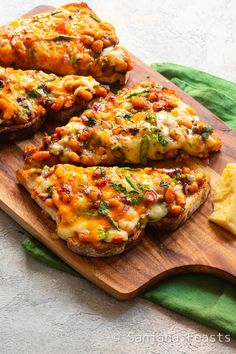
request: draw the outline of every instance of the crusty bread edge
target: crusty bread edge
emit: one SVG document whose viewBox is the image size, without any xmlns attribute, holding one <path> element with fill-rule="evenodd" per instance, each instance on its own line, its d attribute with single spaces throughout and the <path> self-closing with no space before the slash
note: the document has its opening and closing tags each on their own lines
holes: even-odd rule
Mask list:
<svg viewBox="0 0 236 354">
<path fill-rule="evenodd" d="M 102 247 L 100 248 L 95 248 L 92 244 L 81 242 L 79 241 L 77 237 L 73 237 L 68 239 L 67 242 L 67 247 L 72 251 L 77 254 L 86 256 L 95 257 L 105 257 L 112 256 L 120 254 L 129 249 L 135 246 L 141 239 L 144 234 L 144 228 L 143 228 L 130 237 L 127 241 L 120 244 L 109 243 L 103 242 Z"/>
<path fill-rule="evenodd" d="M 25 139 L 30 137 L 31 136 L 40 129 L 46 118 L 46 116 L 40 116 L 29 122 L 24 124 L 14 125 L 8 127 L 4 127 L 0 128 L 0 143 L 5 143 L 17 140 Z"/>
<path fill-rule="evenodd" d="M 211 176 L 207 175 L 207 178 L 204 184 L 199 188 L 198 192 L 195 193 L 187 197 L 187 201 L 184 212 L 179 216 L 177 217 L 165 217 L 159 221 L 157 222 L 153 222 L 149 223 L 149 226 L 151 226 L 158 230 L 171 231 L 175 230 L 176 229 L 182 225 L 186 220 L 190 218 L 195 211 L 205 202 L 209 194 L 210 190 L 210 177 Z"/>
</svg>

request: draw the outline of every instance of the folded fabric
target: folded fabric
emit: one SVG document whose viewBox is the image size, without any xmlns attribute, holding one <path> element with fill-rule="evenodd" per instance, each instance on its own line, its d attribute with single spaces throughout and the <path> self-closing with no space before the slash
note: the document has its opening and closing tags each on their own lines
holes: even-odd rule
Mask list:
<svg viewBox="0 0 236 354">
<path fill-rule="evenodd" d="M 160 73 L 182 89 L 223 120 L 232 128 L 236 130 L 236 84 L 232 82 L 225 80 L 204 72 L 195 69 L 180 65 L 169 63 L 155 63 L 150 66 L 155 70 Z"/>
<path fill-rule="evenodd" d="M 157 285 L 153 289 L 149 290 L 144 293 L 145 298 L 188 317 L 220 331 L 227 333 L 236 339 L 236 288 L 225 280 L 217 278 L 213 276 L 202 274 L 188 274 L 186 275 L 180 275 L 166 279 Z M 152 64 L 152 68 L 159 72 L 184 90 L 222 119 L 232 128 L 236 129 L 236 84 L 197 70 L 179 65 L 166 63 Z M 80 276 L 80 275 L 33 238 L 29 237 L 23 242 L 23 246 L 26 252 L 37 259 L 57 269 L 65 271 L 73 275 Z"/>
</svg>

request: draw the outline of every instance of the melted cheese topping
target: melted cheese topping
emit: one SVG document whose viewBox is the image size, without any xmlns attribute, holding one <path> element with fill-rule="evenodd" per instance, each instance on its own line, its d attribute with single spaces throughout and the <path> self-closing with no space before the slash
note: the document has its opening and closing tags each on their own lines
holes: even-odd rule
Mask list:
<svg viewBox="0 0 236 354">
<path fill-rule="evenodd" d="M 213 212 L 210 216 L 209 219 L 229 231 L 236 235 L 236 164 L 227 164 L 227 165 L 223 172 L 222 177 L 221 184 L 216 187 L 218 188 L 214 191 L 213 204 Z"/>
<path fill-rule="evenodd" d="M 53 74 L 47 74 L 41 71 L 28 70 L 26 71 L 0 67 L 0 127 L 14 125 L 25 124 L 37 118 L 45 115 L 46 111 L 67 111 L 72 108 L 80 109 L 90 100 L 96 96 L 102 96 L 106 95 L 106 90 L 95 80 L 91 77 L 87 77 L 72 75 L 68 75 L 64 77 L 60 77 Z"/>
<path fill-rule="evenodd" d="M 19 18 L 0 28 L 0 64 L 4 66 L 14 66 L 24 69 L 41 69 L 61 75 L 74 74 L 87 75 L 91 75 L 99 81 L 108 83 L 118 81 L 124 84 L 126 72 L 132 69 L 131 57 L 126 50 L 118 45 L 118 39 L 113 26 L 106 22 L 102 22 L 85 3 L 75 4 L 76 3 L 63 6 L 51 12 L 24 18 Z"/>
<path fill-rule="evenodd" d="M 85 168 L 62 164 L 50 168 L 45 166 L 43 169 L 17 170 L 17 179 L 30 191 L 33 199 L 50 215 L 57 225 L 57 233 L 60 238 L 66 239 L 77 236 L 81 242 L 87 242 L 93 244 L 98 242 L 115 243 L 125 242 L 139 230 L 145 227 L 148 221 L 156 222 L 165 217 L 179 216 L 184 210 L 187 197 L 198 190 L 199 186 L 205 182 L 206 176 L 204 172 L 191 172 L 188 168 L 178 169 L 155 169 L 147 168 L 143 169 L 91 167 Z M 192 182 L 188 182 L 190 174 Z"/>
<path fill-rule="evenodd" d="M 173 157 L 184 158 L 189 155 L 200 157 L 205 157 L 211 152 L 220 150 L 222 141 L 213 133 L 213 129 L 206 124 L 199 121 L 199 118 L 193 108 L 186 104 L 171 90 L 161 87 L 154 82 L 145 81 L 120 91 L 117 95 L 110 94 L 105 98 L 91 103 L 89 108 L 79 117 L 73 117 L 67 125 L 56 129 L 53 139 L 47 138 L 40 150 L 50 150 L 50 157 L 42 163 L 49 164 L 57 162 L 66 162 L 75 164 L 92 165 L 100 164 L 111 165 L 123 163 L 146 164 L 148 159 L 153 160 L 158 160 Z M 38 149 L 35 154 L 30 154 L 29 164 L 37 165 Z M 58 143 L 62 147 L 58 155 Z"/>
</svg>

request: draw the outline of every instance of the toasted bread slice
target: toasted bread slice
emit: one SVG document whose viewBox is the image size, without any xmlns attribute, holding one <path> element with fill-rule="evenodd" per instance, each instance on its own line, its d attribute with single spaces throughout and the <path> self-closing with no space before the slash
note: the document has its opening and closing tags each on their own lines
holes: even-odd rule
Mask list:
<svg viewBox="0 0 236 354">
<path fill-rule="evenodd" d="M 32 197 L 39 205 L 57 224 L 57 235 L 66 241 L 68 246 L 73 252 L 83 255 L 98 257 L 116 255 L 134 246 L 142 237 L 147 223 L 161 229 L 172 230 L 180 226 L 205 200 L 209 192 L 209 176 L 201 171 L 192 171 L 188 168 L 178 169 L 157 169 L 147 168 L 143 169 L 91 167 L 85 168 L 71 165 L 61 164 L 50 168 L 46 166 L 42 169 L 34 168 L 27 170 L 18 170 L 16 174 L 19 182 L 30 192 Z"/>
<path fill-rule="evenodd" d="M 22 139 L 28 137 L 38 130 L 45 120 L 46 114 L 51 117 L 65 123 L 76 113 L 81 112 L 94 97 L 106 96 L 107 90 L 91 77 L 87 77 L 72 75 L 68 75 L 64 77 L 60 77 L 53 74 L 47 74 L 41 71 L 28 70 L 26 71 L 0 67 L 0 143 L 17 139 Z"/>
<path fill-rule="evenodd" d="M 87 166 L 104 165 L 108 166 L 126 164 L 140 164 L 147 165 L 147 160 L 159 160 L 171 158 L 183 159 L 193 155 L 200 158 L 208 156 L 212 152 L 218 152 L 221 148 L 221 141 L 215 134 L 212 128 L 205 123 L 201 122 L 193 108 L 186 104 L 171 90 L 160 86 L 156 82 L 144 81 L 130 87 L 122 89 L 117 95 L 111 93 L 104 98 L 91 103 L 89 108 L 79 117 L 73 117 L 67 125 L 57 128 L 54 134 L 45 137 L 40 147 L 27 150 L 26 159 L 26 168 L 33 167 L 40 167 L 61 162 Z"/>
<path fill-rule="evenodd" d="M 90 75 L 100 82 L 107 83 L 112 83 L 118 81 L 122 84 L 126 82 L 127 73 L 133 68 L 131 56 L 124 48 L 120 46 L 114 27 L 107 22 L 102 22 L 90 8 L 84 3 L 71 3 L 46 13 L 16 19 L 8 24 L 0 27 L 0 65 L 7 67 L 12 66 L 23 69 L 38 69 L 64 76 L 70 74 L 83 75 L 87 76 Z"/>
</svg>

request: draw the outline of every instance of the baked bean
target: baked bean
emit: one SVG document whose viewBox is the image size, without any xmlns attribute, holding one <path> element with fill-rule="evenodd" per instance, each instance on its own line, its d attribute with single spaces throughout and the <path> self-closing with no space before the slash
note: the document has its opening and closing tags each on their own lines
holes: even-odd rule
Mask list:
<svg viewBox="0 0 236 354">
<path fill-rule="evenodd" d="M 72 139 L 68 141 L 68 145 L 75 151 L 77 151 L 81 149 L 80 144 L 77 140 L 73 139 Z"/>
<path fill-rule="evenodd" d="M 151 102 L 153 102 L 157 100 L 157 94 L 155 92 L 151 92 L 148 97 L 148 100 Z"/>
<path fill-rule="evenodd" d="M 150 107 L 150 103 L 146 101 L 146 99 L 142 97 L 132 97 L 131 100 L 131 102 L 135 108 L 144 109 L 148 109 Z"/>
<path fill-rule="evenodd" d="M 189 174 L 191 172 L 190 168 L 189 168 L 185 166 L 182 168 L 182 173 L 185 174 Z"/>
<path fill-rule="evenodd" d="M 100 190 L 96 189 L 92 189 L 89 194 L 89 198 L 93 201 L 97 201 L 101 196 L 101 194 Z"/>
<path fill-rule="evenodd" d="M 171 215 L 175 216 L 179 216 L 182 210 L 182 207 L 179 205 L 172 205 L 170 206 L 169 206 L 168 210 Z"/>
<path fill-rule="evenodd" d="M 170 204 L 174 202 L 175 200 L 175 192 L 172 187 L 169 186 L 166 191 L 165 194 L 164 199 L 167 204 Z"/>
<path fill-rule="evenodd" d="M 70 163 L 77 164 L 80 162 L 80 157 L 75 153 L 71 153 L 69 157 L 69 159 Z"/>
<path fill-rule="evenodd" d="M 183 192 L 179 191 L 177 192 L 175 192 L 177 206 L 178 205 L 182 206 L 185 205 L 186 201 L 186 196 Z"/>
<path fill-rule="evenodd" d="M 103 48 L 103 41 L 99 39 L 96 39 L 98 40 L 94 41 L 91 47 L 94 52 L 98 54 L 102 52 Z"/>
<path fill-rule="evenodd" d="M 197 192 L 198 190 L 198 184 L 195 182 L 193 182 L 190 186 L 189 184 L 188 191 L 192 193 L 194 192 Z"/>
<path fill-rule="evenodd" d="M 92 100 L 93 96 L 93 94 L 87 90 L 84 89 L 80 89 L 75 91 L 76 96 L 82 99 L 83 100 L 88 101 Z"/>
<path fill-rule="evenodd" d="M 103 39 L 103 43 L 104 47 L 109 47 L 111 45 L 111 41 L 108 39 Z"/>
<path fill-rule="evenodd" d="M 42 161 L 50 157 L 50 152 L 48 151 L 37 151 L 39 152 L 35 152 L 33 155 L 33 159 L 37 161 Z"/>
<path fill-rule="evenodd" d="M 109 206 L 112 208 L 116 208 L 118 210 L 122 210 L 124 207 L 124 205 L 118 200 L 114 198 L 113 198 L 109 200 Z"/>
<path fill-rule="evenodd" d="M 203 171 L 199 171 L 196 175 L 196 182 L 201 185 L 205 182 L 206 178 L 206 176 L 204 172 Z"/>
<path fill-rule="evenodd" d="M 83 35 L 81 36 L 81 40 L 85 45 L 89 46 L 92 45 L 93 41 L 94 43 L 94 38 L 91 36 L 87 35 Z"/>
<path fill-rule="evenodd" d="M 44 203 L 46 204 L 44 205 L 50 208 L 53 207 L 53 203 L 54 204 L 52 200 L 52 198 L 47 198 Z"/>
<path fill-rule="evenodd" d="M 79 141 L 86 141 L 91 136 L 91 132 L 90 132 L 86 130 L 85 130 L 81 132 L 78 136 Z"/>
<path fill-rule="evenodd" d="M 125 62 L 123 62 L 116 65 L 116 71 L 121 72 L 122 71 L 126 71 L 128 66 L 129 65 Z"/>
<path fill-rule="evenodd" d="M 104 87 L 99 85 L 100 86 L 96 86 L 95 88 L 95 92 L 96 96 L 102 97 L 106 97 L 107 93 L 107 91 Z"/>
</svg>

